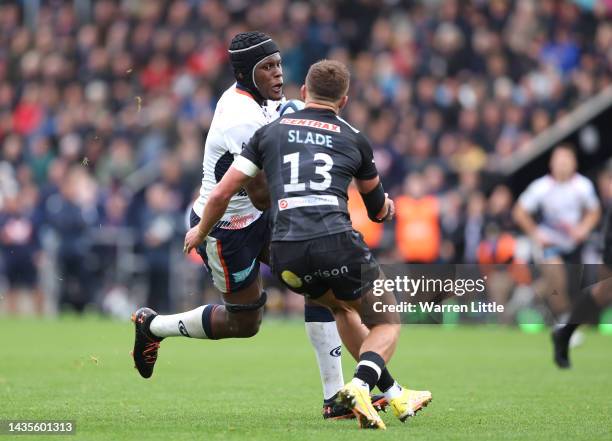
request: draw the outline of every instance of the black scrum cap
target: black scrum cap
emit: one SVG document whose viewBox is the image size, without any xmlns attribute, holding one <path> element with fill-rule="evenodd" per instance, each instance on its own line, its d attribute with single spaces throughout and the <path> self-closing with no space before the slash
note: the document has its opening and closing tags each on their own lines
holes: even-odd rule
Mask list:
<svg viewBox="0 0 612 441">
<path fill-rule="evenodd" d="M 263 98 L 258 90 L 254 80 L 254 70 L 257 64 L 269 56 L 279 52 L 277 44 L 267 35 L 258 31 L 251 31 L 238 34 L 232 39 L 229 50 L 230 59 L 234 74 L 238 83 L 259 98 Z"/>
</svg>

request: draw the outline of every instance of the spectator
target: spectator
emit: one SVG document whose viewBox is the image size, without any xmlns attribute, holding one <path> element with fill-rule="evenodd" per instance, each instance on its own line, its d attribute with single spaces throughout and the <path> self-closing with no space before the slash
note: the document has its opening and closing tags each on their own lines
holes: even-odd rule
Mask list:
<svg viewBox="0 0 612 441">
<path fill-rule="evenodd" d="M 464 233 L 464 240 L 465 246 L 464 250 L 463 261 L 467 263 L 473 263 L 477 262 L 477 255 L 478 247 L 482 238 L 485 219 L 485 207 L 486 202 L 483 194 L 476 192 L 470 196 L 467 207 L 466 219 Z"/>
<path fill-rule="evenodd" d="M 18 313 L 18 300 L 19 290 L 23 289 L 26 294 L 32 296 L 35 312 L 40 315 L 44 310 L 44 298 L 38 283 L 38 268 L 42 258 L 42 253 L 38 236 L 38 226 L 29 208 L 25 191 L 19 194 L 10 195 L 4 199 L 4 206 L 3 213 L 0 213 L 0 241 L 3 259 L 8 283 L 7 304 L 8 313 Z"/>
<path fill-rule="evenodd" d="M 406 262 L 431 263 L 438 261 L 440 257 L 441 236 L 440 223 L 440 212 L 439 201 L 437 197 L 428 193 L 423 175 L 416 173 L 412 173 L 405 180 L 405 195 L 398 197 L 395 202 L 396 208 L 396 242 L 401 259 Z"/>
<path fill-rule="evenodd" d="M 170 311 L 171 302 L 170 293 L 170 260 L 172 244 L 179 230 L 176 207 L 171 190 L 164 183 L 157 183 L 148 188 L 146 195 L 146 205 L 141 214 L 141 221 L 139 229 L 142 234 L 142 244 L 147 265 L 148 293 L 146 303 L 157 311 L 164 312 Z"/>
<path fill-rule="evenodd" d="M 85 308 L 93 299 L 91 288 L 88 283 L 88 261 L 90 245 L 88 234 L 88 228 L 97 224 L 97 213 L 95 205 L 97 198 L 97 188 L 95 183 L 87 173 L 79 166 L 72 166 L 61 185 L 59 191 L 47 199 L 45 216 L 46 221 L 58 238 L 57 262 L 59 275 L 60 288 L 59 303 L 61 307 L 69 306 L 79 313 L 83 312 Z"/>
</svg>

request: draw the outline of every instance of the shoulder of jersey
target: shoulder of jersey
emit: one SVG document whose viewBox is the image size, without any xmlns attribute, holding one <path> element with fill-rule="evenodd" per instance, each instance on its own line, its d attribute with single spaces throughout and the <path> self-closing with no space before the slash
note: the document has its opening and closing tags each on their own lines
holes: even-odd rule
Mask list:
<svg viewBox="0 0 612 441">
<path fill-rule="evenodd" d="M 283 119 L 284 120 L 298 120 L 303 118 L 306 119 L 314 119 L 312 118 L 305 118 L 304 112 L 308 109 L 302 108 L 296 110 L 292 109 L 289 112 L 283 113 L 281 108 L 281 113 L 277 119 L 273 121 L 270 125 L 277 124 L 283 124 Z M 336 126 L 340 127 L 344 127 L 344 133 L 350 133 L 358 134 L 361 132 L 354 127 L 341 117 L 336 114 Z M 291 101 L 297 101 L 296 99 Z M 325 122 L 329 124 L 331 122 Z M 300 124 L 294 124 L 297 125 L 302 125 Z"/>
<path fill-rule="evenodd" d="M 582 187 L 587 190 L 588 190 L 592 187 L 592 183 L 590 179 L 583 175 L 579 173 L 576 173 L 573 179 L 576 184 L 577 185 Z"/>
<path fill-rule="evenodd" d="M 360 131 L 354 127 L 341 117 L 338 115 L 336 115 L 336 119 L 341 123 L 347 127 L 353 132 L 356 133 L 360 133 Z"/>
<path fill-rule="evenodd" d="M 248 93 L 244 93 L 232 87 L 225 91 L 219 100 L 217 107 L 216 113 L 220 113 L 226 125 L 231 126 L 237 125 L 246 120 L 255 120 L 265 125 L 265 117 L 260 107 Z"/>
<path fill-rule="evenodd" d="M 582 184 L 590 182 L 590 180 L 585 176 L 579 173 L 575 173 L 574 177 L 573 178 L 574 181 L 579 183 Z"/>
<path fill-rule="evenodd" d="M 540 189 L 545 190 L 549 188 L 554 185 L 555 181 L 551 174 L 547 174 L 545 175 L 540 177 L 533 181 L 533 185 Z"/>
</svg>

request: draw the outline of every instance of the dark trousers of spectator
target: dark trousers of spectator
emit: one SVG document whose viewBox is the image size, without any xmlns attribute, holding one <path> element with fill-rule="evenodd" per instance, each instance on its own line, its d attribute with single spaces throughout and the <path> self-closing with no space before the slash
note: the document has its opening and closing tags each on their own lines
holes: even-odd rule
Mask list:
<svg viewBox="0 0 612 441">
<path fill-rule="evenodd" d="M 157 267 L 153 266 L 149 268 L 148 277 L 148 295 L 146 304 L 157 312 L 162 313 L 170 312 L 170 296 L 169 291 L 170 273 L 167 267 Z"/>
<path fill-rule="evenodd" d="M 60 290 L 59 302 L 60 308 L 69 307 L 73 308 L 77 312 L 82 313 L 85 307 L 91 300 L 91 294 L 87 288 L 86 283 L 86 274 L 84 256 L 78 255 L 60 255 L 58 259 Z"/>
</svg>

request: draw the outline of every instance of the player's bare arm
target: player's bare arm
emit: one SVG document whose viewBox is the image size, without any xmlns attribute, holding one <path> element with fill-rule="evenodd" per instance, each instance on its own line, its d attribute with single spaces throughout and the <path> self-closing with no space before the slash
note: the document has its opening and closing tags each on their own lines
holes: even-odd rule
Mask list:
<svg viewBox="0 0 612 441">
<path fill-rule="evenodd" d="M 266 173 L 260 172 L 244 186 L 250 199 L 254 206 L 258 209 L 262 211 L 267 210 L 270 206 L 270 195 L 265 174 Z"/>
<path fill-rule="evenodd" d="M 585 241 L 591 232 L 597 225 L 601 218 L 601 209 L 598 205 L 597 207 L 587 210 L 584 215 L 580 223 L 570 231 L 570 234 L 573 239 L 579 243 L 581 243 Z"/>
<path fill-rule="evenodd" d="M 545 245 L 543 244 L 544 239 L 538 237 L 537 232 L 537 225 L 535 221 L 528 211 L 518 202 L 515 206 L 512 213 L 514 220 L 521 229 L 528 235 L 541 245 Z"/>
</svg>

